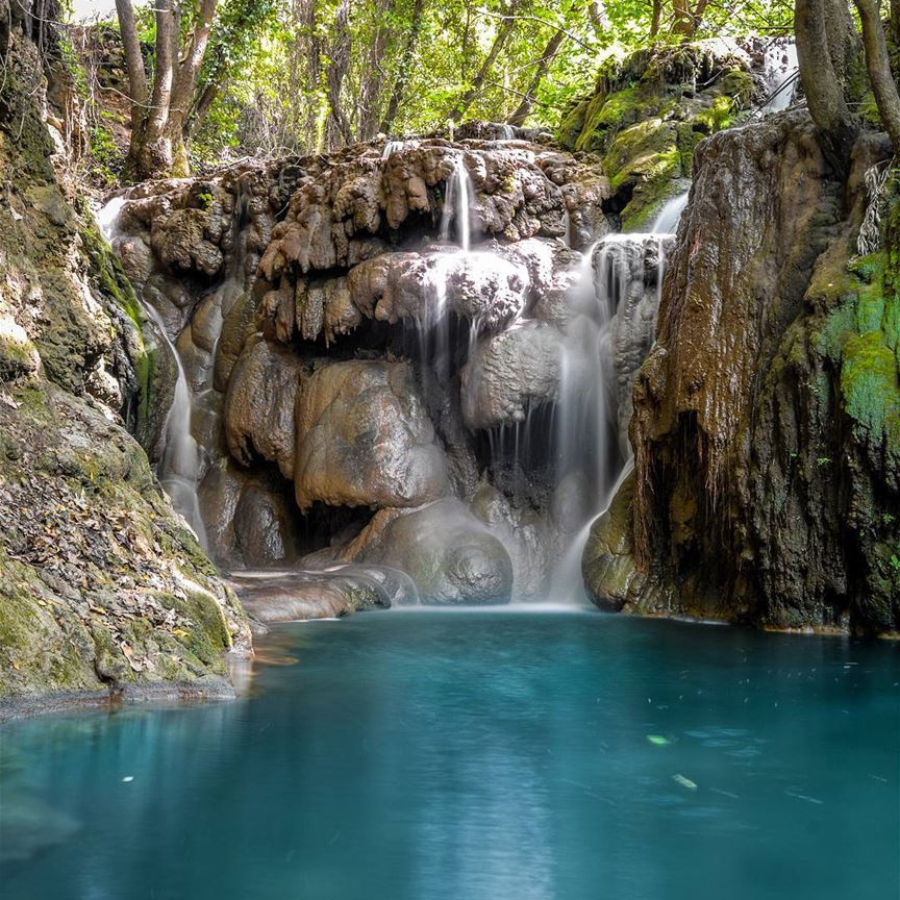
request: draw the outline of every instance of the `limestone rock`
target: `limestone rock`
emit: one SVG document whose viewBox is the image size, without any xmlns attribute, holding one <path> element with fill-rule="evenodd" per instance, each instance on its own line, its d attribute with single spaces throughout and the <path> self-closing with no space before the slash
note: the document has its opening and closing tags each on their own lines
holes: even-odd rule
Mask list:
<svg viewBox="0 0 900 900">
<path fill-rule="evenodd" d="M 458 500 L 447 498 L 408 513 L 391 510 L 380 512 L 355 543 L 359 561 L 393 567 L 407 573 L 415 582 L 422 603 L 435 605 L 462 604 L 492 604 L 509 602 L 513 587 L 513 565 L 508 553 L 501 541 Z"/>
<path fill-rule="evenodd" d="M 562 337 L 559 331 L 551 326 L 535 322 L 529 322 L 479 340 L 471 357 L 462 371 L 461 382 L 462 410 L 465 423 L 473 430 L 524 421 L 527 406 L 554 401 L 558 393 Z"/>
<path fill-rule="evenodd" d="M 447 491 L 447 465 L 420 397 L 411 367 L 407 363 L 382 361 L 350 361 L 325 364 L 302 382 L 296 405 L 296 454 L 294 470 L 295 494 L 301 511 L 317 500 L 333 505 L 388 507 L 414 507 L 438 498 Z"/>
<path fill-rule="evenodd" d="M 246 466 L 251 464 L 254 452 L 267 460 L 277 463 L 285 477 L 293 478 L 295 466 L 295 406 L 305 365 L 299 357 L 265 340 L 257 339 L 245 348 L 234 367 L 225 398 L 225 433 L 229 451 L 236 460 Z"/>
</svg>

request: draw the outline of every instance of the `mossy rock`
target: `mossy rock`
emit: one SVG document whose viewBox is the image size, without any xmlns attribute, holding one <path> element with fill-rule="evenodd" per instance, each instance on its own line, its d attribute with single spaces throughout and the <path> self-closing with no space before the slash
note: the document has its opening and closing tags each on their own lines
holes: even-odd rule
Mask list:
<svg viewBox="0 0 900 900">
<path fill-rule="evenodd" d="M 756 85 L 747 60 L 739 55 L 718 52 L 710 46 L 699 44 L 637 51 L 625 57 L 613 57 L 602 64 L 594 95 L 579 100 L 563 115 L 557 138 L 564 147 L 603 154 L 604 169 L 614 191 L 624 199 L 617 203 L 614 198 L 610 207 L 621 214 L 623 230 L 636 231 L 654 220 L 664 202 L 676 193 L 672 182 L 691 177 L 694 150 L 703 138 L 732 125 L 750 106 Z"/>
<path fill-rule="evenodd" d="M 588 594 L 593 603 L 601 609 L 612 612 L 621 611 L 629 601 L 637 595 L 643 580 L 637 571 L 634 557 L 632 508 L 635 488 L 635 476 L 633 471 L 623 482 L 606 511 L 593 523 L 582 557 L 582 573 Z"/>
<path fill-rule="evenodd" d="M 40 365 L 40 358 L 37 349 L 23 328 L 12 319 L 8 317 L 0 315 L 0 383 L 10 381 L 26 375 L 36 374 Z"/>
</svg>

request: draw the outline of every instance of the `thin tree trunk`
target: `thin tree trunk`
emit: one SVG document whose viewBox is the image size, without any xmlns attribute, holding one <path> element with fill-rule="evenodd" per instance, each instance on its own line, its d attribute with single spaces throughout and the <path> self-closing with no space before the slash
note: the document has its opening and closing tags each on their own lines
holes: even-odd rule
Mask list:
<svg viewBox="0 0 900 900">
<path fill-rule="evenodd" d="M 171 0 L 156 0 L 156 27 L 155 74 L 144 134 L 132 134 L 130 156 L 132 169 L 138 177 L 147 178 L 162 172 L 168 173 L 172 166 L 172 148 L 168 128 L 169 113 L 176 55 L 177 21 Z"/>
<path fill-rule="evenodd" d="M 653 0 L 650 33 L 650 37 L 653 38 L 657 37 L 659 33 L 661 25 L 662 7 L 662 0 Z"/>
<path fill-rule="evenodd" d="M 132 136 L 137 135 L 136 141 L 141 142 L 146 120 L 149 91 L 147 77 L 139 41 L 133 7 L 131 0 L 116 0 L 116 9 L 123 45 L 126 68 L 129 80 L 131 126 Z"/>
<path fill-rule="evenodd" d="M 215 16 L 218 0 L 203 0 L 199 14 L 199 18 L 194 28 L 188 51 L 184 59 L 179 63 L 172 93 L 170 117 L 173 132 L 177 129 L 184 132 L 192 100 L 197 86 L 197 82 L 209 39 L 213 20 Z"/>
<path fill-rule="evenodd" d="M 365 71 L 362 78 L 357 106 L 359 115 L 357 130 L 357 140 L 366 141 L 374 137 L 379 128 L 379 116 L 384 84 L 384 68 L 385 58 L 390 41 L 391 29 L 385 24 L 380 24 L 370 50 Z M 395 0 L 379 0 L 377 7 L 382 23 L 395 7 Z"/>
<path fill-rule="evenodd" d="M 891 34 L 892 41 L 897 44 L 900 44 L 900 0 L 890 0 L 890 12 Z"/>
<path fill-rule="evenodd" d="M 512 0 L 508 10 L 501 22 L 490 50 L 473 80 L 472 85 L 448 111 L 446 118 L 456 121 L 460 120 L 480 92 L 491 70 L 496 59 L 516 25 L 515 14 L 522 5 L 523 0 Z"/>
<path fill-rule="evenodd" d="M 887 46 L 878 8 L 873 0 L 855 0 L 855 4 L 859 12 L 862 26 L 866 63 L 878 110 L 895 152 L 900 154 L 900 96 L 892 76 Z"/>
<path fill-rule="evenodd" d="M 189 142 L 205 119 L 212 105 L 219 95 L 219 84 L 212 79 L 203 89 L 193 107 L 185 128 L 185 141 Z"/>
<path fill-rule="evenodd" d="M 685 39 L 688 39 L 692 29 L 693 21 L 689 5 L 689 0 L 673 0 L 673 4 L 674 20 L 672 26 L 672 33 L 681 36 Z"/>
<path fill-rule="evenodd" d="M 850 155 L 858 130 L 858 124 L 847 103 L 844 94 L 844 81 L 833 62 L 832 53 L 839 53 L 843 37 L 833 34 L 835 15 L 825 7 L 834 0 L 796 0 L 795 15 L 795 32 L 801 82 L 813 120 L 823 133 L 832 163 L 838 171 L 845 172 L 849 163 Z"/>
<path fill-rule="evenodd" d="M 709 0 L 698 0 L 696 7 L 692 11 L 689 0 L 673 0 L 675 19 L 672 29 L 673 33 L 679 35 L 686 41 L 693 40 L 704 16 Z"/>
<path fill-rule="evenodd" d="M 602 35 L 608 26 L 608 20 L 604 3 L 600 0 L 592 0 L 588 4 L 588 12 L 595 31 L 598 37 Z"/>
<path fill-rule="evenodd" d="M 565 31 L 559 30 L 551 38 L 543 52 L 533 76 L 518 107 L 508 119 L 508 124 L 515 126 L 523 126 L 534 105 L 536 93 L 551 64 L 566 36 Z"/>
<path fill-rule="evenodd" d="M 352 142 L 352 131 L 343 110 L 341 92 L 344 80 L 349 64 L 351 45 L 349 25 L 349 0 L 340 0 L 334 16 L 333 30 L 335 36 L 328 55 L 330 61 L 326 76 L 326 88 L 330 111 L 326 124 L 326 145 L 329 149 Z"/>
<path fill-rule="evenodd" d="M 380 131 L 389 135 L 397 115 L 404 93 L 419 35 L 424 7 L 424 0 L 415 0 L 412 21 L 402 53 L 386 114 L 381 123 Z"/>
</svg>

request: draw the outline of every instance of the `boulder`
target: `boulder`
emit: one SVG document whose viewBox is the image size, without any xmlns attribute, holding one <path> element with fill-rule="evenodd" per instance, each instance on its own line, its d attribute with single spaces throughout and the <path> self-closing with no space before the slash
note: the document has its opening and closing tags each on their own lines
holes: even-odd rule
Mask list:
<svg viewBox="0 0 900 900">
<path fill-rule="evenodd" d="M 295 466 L 295 405 L 305 367 L 303 360 L 278 345 L 257 338 L 246 346 L 234 366 L 225 398 L 224 415 L 226 439 L 230 455 L 244 466 L 250 465 L 255 454 L 277 464 L 286 478 L 293 478 Z"/>
<path fill-rule="evenodd" d="M 384 509 L 350 546 L 358 561 L 396 568 L 408 574 L 415 583 L 422 603 L 432 605 L 475 604 L 500 604 L 510 602 L 513 586 L 513 566 L 509 554 L 501 541 L 457 499 L 446 498 L 409 513 Z"/>
<path fill-rule="evenodd" d="M 415 507 L 439 498 L 448 491 L 447 464 L 417 387 L 412 367 L 404 362 L 354 360 L 324 364 L 302 382 L 295 407 L 296 451 L 293 474 L 297 502 L 302 511 L 318 500 L 331 505 L 389 507 Z"/>
</svg>

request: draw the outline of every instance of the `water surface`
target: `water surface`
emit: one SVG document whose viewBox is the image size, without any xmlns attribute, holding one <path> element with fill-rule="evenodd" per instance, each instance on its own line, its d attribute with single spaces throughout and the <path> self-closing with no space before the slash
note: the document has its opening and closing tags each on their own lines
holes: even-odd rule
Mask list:
<svg viewBox="0 0 900 900">
<path fill-rule="evenodd" d="M 363 614 L 351 620 L 283 626 L 264 649 L 291 664 L 262 667 L 249 697 L 238 702 L 183 708 L 141 708 L 29 720 L 4 726 L 0 772 L 0 892 L 5 900 L 84 898 L 95 900 L 272 898 L 322 900 L 675 900 L 884 899 L 900 892 L 900 706 L 900 656 L 895 645 L 858 645 L 842 639 L 763 635 L 731 629 L 573 613 L 416 612 Z"/>
</svg>

